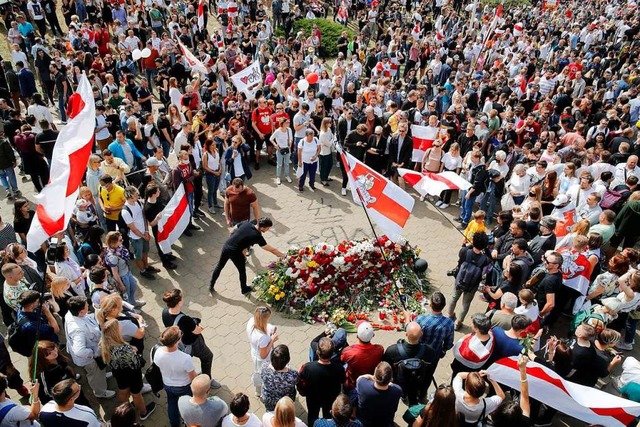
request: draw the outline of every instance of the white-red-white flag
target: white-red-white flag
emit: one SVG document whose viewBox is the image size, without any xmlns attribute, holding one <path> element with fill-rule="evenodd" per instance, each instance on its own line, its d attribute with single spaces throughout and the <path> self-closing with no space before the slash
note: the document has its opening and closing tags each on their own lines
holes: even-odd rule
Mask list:
<svg viewBox="0 0 640 427">
<path fill-rule="evenodd" d="M 402 235 L 403 228 L 411 214 L 415 201 L 409 194 L 383 176 L 364 164 L 348 153 L 342 151 L 341 156 L 348 175 L 354 201 L 364 206 L 370 217 L 387 236 L 394 242 Z"/>
<path fill-rule="evenodd" d="M 69 123 L 60 130 L 53 152 L 50 170 L 50 181 L 40 193 L 35 198 L 37 206 L 36 212 L 27 235 L 28 251 L 33 252 L 37 251 L 43 242 L 52 236 L 66 229 L 72 216 L 79 191 L 94 141 L 95 117 L 95 108 L 92 88 L 84 72 L 80 79 L 77 91 L 69 97 L 68 105 Z"/>
<path fill-rule="evenodd" d="M 201 61 L 178 39 L 177 42 L 180 49 L 184 57 L 192 71 L 196 71 L 202 74 L 207 74 L 207 70 L 203 62 Z"/>
<path fill-rule="evenodd" d="M 218 10 L 217 8 L 218 15 L 220 15 L 227 12 L 227 1 L 225 0 L 221 0 L 217 2 Z"/>
<path fill-rule="evenodd" d="M 455 173 L 447 171 L 440 173 L 423 172 L 423 173 L 407 169 L 399 168 L 398 171 L 399 175 L 419 193 L 423 196 L 428 195 L 437 196 L 446 190 L 467 190 L 473 185 L 466 180 Z"/>
<path fill-rule="evenodd" d="M 411 125 L 411 135 L 413 142 L 412 162 L 421 162 L 425 151 L 432 146 L 433 142 L 438 138 L 439 128 L 427 126 L 415 125 Z"/>
<path fill-rule="evenodd" d="M 180 185 L 165 208 L 161 213 L 162 217 L 158 223 L 158 229 L 157 242 L 162 252 L 166 254 L 171 252 L 171 245 L 183 234 L 190 222 L 191 215 L 187 198 L 183 184 Z"/>
<path fill-rule="evenodd" d="M 621 427 L 632 425 L 635 417 L 640 416 L 640 403 L 624 399 L 592 387 L 583 386 L 566 380 L 550 369 L 540 364 L 533 362 L 529 362 L 526 367 L 529 393 L 530 397 L 558 410 L 562 413 L 591 425 L 601 425 L 611 427 Z M 487 370 L 490 377 L 500 383 L 517 390 L 520 388 L 520 374 L 516 356 L 501 359 L 492 364 Z"/>
<path fill-rule="evenodd" d="M 561 254 L 563 258 L 562 266 L 561 267 L 564 285 L 577 291 L 582 295 L 586 295 L 589 286 L 592 267 L 586 255 L 583 253 L 577 251 L 571 247 L 557 248 L 557 252 Z"/>
<path fill-rule="evenodd" d="M 435 33 L 436 39 L 438 42 L 442 42 L 445 38 L 442 24 L 443 24 L 443 16 L 439 15 L 436 21 L 434 26 L 435 28 Z"/>
<path fill-rule="evenodd" d="M 204 0 L 199 0 L 198 4 L 197 11 L 198 24 L 199 30 L 203 30 L 205 26 L 204 5 Z"/>
</svg>

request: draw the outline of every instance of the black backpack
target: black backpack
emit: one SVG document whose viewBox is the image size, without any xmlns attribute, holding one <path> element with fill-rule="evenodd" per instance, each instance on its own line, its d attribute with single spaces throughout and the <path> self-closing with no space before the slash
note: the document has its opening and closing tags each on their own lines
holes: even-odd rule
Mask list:
<svg viewBox="0 0 640 427">
<path fill-rule="evenodd" d="M 487 256 L 483 253 L 478 261 L 474 261 L 473 252 L 473 248 L 468 248 L 463 262 L 460 266 L 459 270 L 456 276 L 455 284 L 456 288 L 461 289 L 466 292 L 471 291 L 478 287 L 483 275 L 483 270 L 489 263 Z"/>
<path fill-rule="evenodd" d="M 403 360 L 396 363 L 397 373 L 397 382 L 402 388 L 404 393 L 410 400 L 419 398 L 418 394 L 422 386 L 429 381 L 428 374 L 430 363 L 426 362 L 422 359 L 426 353 L 427 347 L 422 344 L 417 354 L 413 357 L 409 358 L 403 343 L 398 343 L 397 348 L 400 356 Z"/>
<path fill-rule="evenodd" d="M 163 380 L 162 373 L 160 369 L 153 361 L 156 350 L 161 346 L 161 344 L 157 344 L 152 347 L 150 352 L 151 358 L 151 362 L 150 366 L 146 369 L 145 373 L 145 377 L 147 381 L 151 387 L 153 392 L 157 395 L 163 389 L 164 385 Z"/>
<path fill-rule="evenodd" d="M 31 334 L 24 334 L 22 330 L 24 326 L 31 322 L 25 315 L 17 321 L 10 325 L 7 330 L 7 341 L 11 349 L 17 353 L 26 357 L 30 357 L 33 353 L 36 341 L 34 336 Z"/>
</svg>

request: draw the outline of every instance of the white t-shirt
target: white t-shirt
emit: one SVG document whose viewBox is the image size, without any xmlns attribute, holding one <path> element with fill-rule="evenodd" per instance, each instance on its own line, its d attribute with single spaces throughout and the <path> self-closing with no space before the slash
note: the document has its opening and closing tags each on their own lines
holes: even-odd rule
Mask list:
<svg viewBox="0 0 640 427">
<path fill-rule="evenodd" d="M 269 354 L 263 359 L 260 357 L 260 353 L 259 349 L 264 348 L 268 346 L 271 339 L 269 335 L 255 328 L 254 327 L 254 320 L 252 317 L 247 324 L 246 331 L 249 341 L 251 348 L 251 355 L 254 360 L 263 360 L 269 359 Z M 267 332 L 273 329 L 273 325 L 267 325 Z"/>
<path fill-rule="evenodd" d="M 275 416 L 274 412 L 268 412 L 263 415 L 262 422 L 263 427 L 274 427 L 273 420 Z M 306 427 L 308 426 L 297 417 L 295 417 L 295 427 Z"/>
<path fill-rule="evenodd" d="M 465 418 L 466 422 L 474 422 L 478 421 L 482 413 L 484 406 L 482 402 L 484 400 L 486 403 L 485 415 L 488 415 L 494 412 L 502 402 L 502 398 L 498 396 L 483 397 L 477 405 L 473 406 L 468 405 L 463 399 L 465 392 L 462 386 L 462 380 L 460 377 L 456 376 L 453 381 L 453 388 L 456 396 L 455 407 L 457 413 L 462 414 Z"/>
<path fill-rule="evenodd" d="M 36 421 L 28 421 L 28 418 L 31 412 L 30 409 L 22 405 L 18 402 L 14 402 L 8 399 L 7 398 L 4 402 L 0 403 L 0 410 L 10 404 L 15 404 L 16 406 L 9 410 L 4 419 L 0 425 L 3 427 L 30 427 L 38 427 L 41 425 Z"/>
<path fill-rule="evenodd" d="M 147 141 L 146 145 L 147 149 L 151 150 L 155 149 L 151 142 L 152 140 L 156 147 L 160 147 L 160 140 L 157 133 L 153 131 L 155 126 L 154 124 L 145 124 L 144 129 L 144 135 L 147 139 Z M 149 141 L 150 137 L 151 141 Z"/>
<path fill-rule="evenodd" d="M 442 162 L 444 165 L 445 170 L 454 171 L 457 169 L 462 167 L 462 157 L 458 155 L 457 157 L 453 157 L 449 152 L 446 152 L 442 158 Z"/>
<path fill-rule="evenodd" d="M 292 131 L 288 127 L 284 132 L 281 128 L 277 128 L 272 134 L 271 139 L 270 137 L 271 142 L 275 142 L 279 148 L 285 148 L 289 147 L 289 142 L 293 140 Z"/>
<path fill-rule="evenodd" d="M 233 415 L 229 414 L 223 418 L 221 427 L 262 427 L 262 422 L 255 414 L 251 413 L 248 420 L 243 424 L 238 424 L 233 421 Z"/>
<path fill-rule="evenodd" d="M 138 202 L 131 204 L 127 201 L 124 206 L 121 212 L 122 217 L 126 224 L 129 225 L 133 223 L 138 230 L 143 233 L 146 232 L 145 219 L 143 211 L 141 206 Z M 129 230 L 129 237 L 134 240 L 140 239 L 141 237 Z M 130 211 L 130 212 L 126 209 L 127 207 Z"/>
<path fill-rule="evenodd" d="M 40 419 L 44 425 L 52 424 L 54 422 L 58 425 L 78 425 L 81 423 L 87 427 L 101 427 L 101 422 L 100 422 L 92 409 L 86 406 L 76 404 L 72 409 L 63 412 L 56 410 L 55 402 L 52 400 L 43 406 L 40 413 Z"/>
<path fill-rule="evenodd" d="M 188 373 L 194 371 L 195 369 L 191 356 L 179 350 L 172 352 L 167 352 L 166 347 L 159 347 L 155 353 L 153 361 L 160 369 L 163 377 L 163 383 L 167 386 L 180 387 L 188 385 L 191 383 Z"/>
<path fill-rule="evenodd" d="M 527 307 L 523 305 L 519 306 L 514 310 L 515 314 L 520 314 L 524 315 L 528 318 L 533 321 L 537 320 L 539 316 L 539 310 L 538 306 L 535 302 L 533 303 Z"/>
<path fill-rule="evenodd" d="M 319 142 L 315 136 L 311 142 L 307 141 L 306 137 L 298 143 L 298 148 L 302 148 L 302 163 L 310 164 L 315 162 L 311 159 L 316 155 Z M 319 160 L 316 157 L 315 161 Z"/>
<path fill-rule="evenodd" d="M 108 127 L 104 127 L 96 133 L 95 138 L 99 140 L 103 140 L 108 138 L 110 137 L 110 133 Z M 106 115 L 102 114 L 98 115 L 96 115 L 96 127 L 101 127 L 106 125 Z"/>
</svg>

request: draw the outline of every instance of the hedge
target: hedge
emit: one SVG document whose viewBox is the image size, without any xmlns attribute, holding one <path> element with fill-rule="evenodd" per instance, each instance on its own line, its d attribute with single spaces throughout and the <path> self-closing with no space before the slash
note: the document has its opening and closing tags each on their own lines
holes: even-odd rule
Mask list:
<svg viewBox="0 0 640 427">
<path fill-rule="evenodd" d="M 300 30 L 304 30 L 305 37 L 309 37 L 311 33 L 313 24 L 316 23 L 321 33 L 321 44 L 323 51 L 323 55 L 326 57 L 337 57 L 338 52 L 337 43 L 338 39 L 341 35 L 342 31 L 347 31 L 349 40 L 353 40 L 355 34 L 353 30 L 329 19 L 323 18 L 319 18 L 315 19 L 302 19 L 294 21 L 294 25 L 292 34 L 297 34 Z M 283 35 L 279 27 L 276 31 L 276 35 Z"/>
</svg>

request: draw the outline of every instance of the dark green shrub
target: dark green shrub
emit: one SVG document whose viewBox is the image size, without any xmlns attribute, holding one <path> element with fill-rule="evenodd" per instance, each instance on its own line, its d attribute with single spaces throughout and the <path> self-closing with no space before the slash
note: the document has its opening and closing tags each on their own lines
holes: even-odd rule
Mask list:
<svg viewBox="0 0 640 427">
<path fill-rule="evenodd" d="M 321 34 L 321 43 L 323 51 L 325 57 L 336 57 L 338 52 L 337 45 L 337 41 L 343 31 L 347 31 L 349 40 L 352 40 L 355 34 L 353 30 L 329 19 L 319 18 L 321 19 L 303 19 L 294 21 L 294 28 L 291 35 L 295 37 L 295 36 L 300 30 L 304 30 L 305 38 L 310 36 L 312 28 L 312 24 L 317 24 Z M 283 33 L 280 27 L 275 33 L 276 36 L 281 36 Z"/>
</svg>

